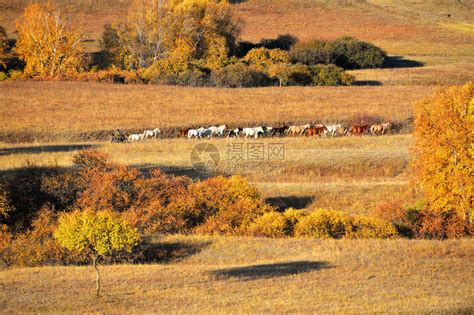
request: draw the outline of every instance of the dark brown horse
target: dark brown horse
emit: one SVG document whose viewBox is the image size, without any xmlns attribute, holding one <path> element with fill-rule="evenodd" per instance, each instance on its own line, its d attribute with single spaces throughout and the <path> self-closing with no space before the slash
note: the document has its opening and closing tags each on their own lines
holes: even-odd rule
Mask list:
<svg viewBox="0 0 474 315">
<path fill-rule="evenodd" d="M 190 128 L 184 128 L 186 129 L 182 129 L 178 130 L 177 137 L 179 138 L 183 137 L 181 138 L 186 138 L 188 134 L 188 132 Z"/>
<path fill-rule="evenodd" d="M 306 134 L 308 137 L 311 136 L 320 136 L 327 130 L 326 126 L 319 126 L 317 127 L 311 127 L 306 130 Z"/>
<path fill-rule="evenodd" d="M 362 136 L 369 128 L 371 126 L 367 125 L 355 125 L 353 126 L 352 126 L 350 131 L 352 135 L 358 135 Z"/>
<path fill-rule="evenodd" d="M 272 137 L 278 134 L 280 137 L 285 135 L 289 128 L 289 126 L 286 126 L 285 124 L 285 126 L 273 128 L 271 131 L 271 135 Z"/>
</svg>

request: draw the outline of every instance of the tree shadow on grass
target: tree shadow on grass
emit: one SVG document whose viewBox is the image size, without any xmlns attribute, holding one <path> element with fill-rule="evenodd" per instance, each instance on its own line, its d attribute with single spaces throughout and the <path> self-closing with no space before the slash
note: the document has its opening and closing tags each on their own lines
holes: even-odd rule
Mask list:
<svg viewBox="0 0 474 315">
<path fill-rule="evenodd" d="M 418 61 L 414 60 L 406 59 L 402 56 L 388 56 L 387 58 L 386 56 L 383 66 L 385 68 L 406 68 L 419 67 L 423 67 L 425 63 Z"/>
<path fill-rule="evenodd" d="M 40 153 L 59 152 L 63 152 L 78 151 L 87 149 L 95 147 L 97 145 L 87 144 L 80 145 L 52 145 L 30 146 L 20 147 L 4 148 L 0 149 L 0 156 L 3 156 L 15 154 L 36 154 Z"/>
<path fill-rule="evenodd" d="M 270 197 L 265 199 L 268 203 L 282 211 L 290 207 L 297 209 L 303 209 L 310 205 L 313 201 L 313 197 L 311 196 L 280 196 L 276 197 Z"/>
<path fill-rule="evenodd" d="M 138 262 L 143 263 L 169 263 L 176 262 L 197 254 L 211 245 L 212 242 L 208 241 L 185 241 L 163 242 L 148 242 L 146 240 L 140 249 L 140 257 L 138 258 Z"/>
<path fill-rule="evenodd" d="M 217 270 L 212 273 L 215 278 L 219 280 L 225 280 L 231 278 L 238 278 L 244 280 L 254 280 L 264 278 L 280 277 L 302 273 L 314 271 L 327 268 L 333 268 L 327 262 L 309 261 L 295 261 L 293 262 L 288 262 L 269 264 L 255 265 Z"/>
</svg>

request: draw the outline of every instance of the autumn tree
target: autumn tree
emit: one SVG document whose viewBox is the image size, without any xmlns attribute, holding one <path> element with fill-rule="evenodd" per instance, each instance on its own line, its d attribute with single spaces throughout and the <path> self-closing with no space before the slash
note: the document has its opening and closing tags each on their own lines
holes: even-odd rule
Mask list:
<svg viewBox="0 0 474 315">
<path fill-rule="evenodd" d="M 212 69 L 225 65 L 228 56 L 235 43 L 238 32 L 236 24 L 230 12 L 230 7 L 227 1 L 219 0 L 176 0 L 172 1 L 156 0 L 134 0 L 130 5 L 126 24 L 119 27 L 119 35 L 123 44 L 123 50 L 126 54 L 127 66 L 133 69 L 146 68 L 160 60 L 168 59 L 181 64 L 195 60 L 203 60 L 206 66 Z"/>
<path fill-rule="evenodd" d="M 54 232 L 54 236 L 62 246 L 73 252 L 86 254 L 90 256 L 96 273 L 96 295 L 99 296 L 100 292 L 100 274 L 97 266 L 98 260 L 101 256 L 112 253 L 116 251 L 131 251 L 139 242 L 140 238 L 137 230 L 116 213 L 109 210 L 95 211 L 88 209 L 81 211 L 76 211 L 69 213 L 65 213 L 60 216 L 58 229 Z"/>
<path fill-rule="evenodd" d="M 416 117 L 414 131 L 415 143 L 413 149 L 412 167 L 414 172 L 414 184 L 421 189 L 426 204 L 426 208 L 438 221 L 444 219 L 449 220 L 460 219 L 464 224 L 453 224 L 459 228 L 448 230 L 445 237 L 462 235 L 466 229 L 472 228 L 474 221 L 473 203 L 474 173 L 473 145 L 474 129 L 474 82 L 471 81 L 463 86 L 440 89 L 430 97 L 415 104 L 415 113 Z M 425 221 L 422 229 L 429 230 L 433 228 L 428 225 L 435 222 Z"/>
<path fill-rule="evenodd" d="M 7 35 L 6 31 L 3 26 L 0 25 L 0 69 L 5 68 L 6 68 L 6 63 L 5 63 L 7 47 Z"/>
<path fill-rule="evenodd" d="M 18 39 L 14 50 L 18 55 L 26 64 L 24 73 L 29 76 L 46 76 L 55 77 L 62 74 L 73 74 L 83 70 L 84 64 L 84 55 L 83 50 L 80 44 L 81 38 L 81 32 L 69 23 L 54 6 L 51 2 L 45 4 L 35 3 L 28 5 L 25 9 L 22 17 L 17 21 L 16 26 L 18 34 Z"/>
</svg>

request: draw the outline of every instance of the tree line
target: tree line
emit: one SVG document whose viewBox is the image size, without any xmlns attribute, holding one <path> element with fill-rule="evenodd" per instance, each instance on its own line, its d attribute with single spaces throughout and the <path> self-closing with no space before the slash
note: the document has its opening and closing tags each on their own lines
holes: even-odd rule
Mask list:
<svg viewBox="0 0 474 315">
<path fill-rule="evenodd" d="M 130 4 L 126 20 L 116 25 L 105 24 L 100 42 L 101 51 L 91 54 L 85 53 L 82 43 L 84 36 L 79 25 L 72 24 L 51 2 L 45 4 L 33 3 L 26 7 L 22 16 L 16 23 L 18 39 L 11 52 L 25 64 L 21 70 L 10 69 L 4 61 L 0 66 L 4 69 L 0 79 L 53 79 L 91 81 L 106 81 L 120 83 L 145 83 L 202 86 L 235 87 L 306 85 L 350 85 L 354 78 L 343 70 L 382 67 L 387 54 L 375 45 L 349 37 L 345 37 L 330 41 L 316 40 L 309 43 L 300 43 L 296 37 L 289 34 L 281 35 L 273 39 L 262 39 L 258 44 L 239 40 L 241 24 L 232 17 L 230 3 L 225 0 L 135 0 Z M 7 60 L 7 33 L 0 27 L 0 60 Z"/>
</svg>

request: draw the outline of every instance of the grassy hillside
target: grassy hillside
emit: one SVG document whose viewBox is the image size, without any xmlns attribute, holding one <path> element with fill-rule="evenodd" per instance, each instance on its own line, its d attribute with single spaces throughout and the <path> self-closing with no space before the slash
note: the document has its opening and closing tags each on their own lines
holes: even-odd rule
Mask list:
<svg viewBox="0 0 474 315">
<path fill-rule="evenodd" d="M 172 260 L 166 264 L 102 266 L 103 295 L 98 301 L 94 297 L 94 273 L 92 267 L 48 267 L 4 270 L 0 272 L 3 293 L 0 297 L 3 312 L 42 312 L 46 313 L 67 312 L 79 313 L 88 312 L 114 312 L 141 313 L 146 312 L 175 313 L 233 313 L 342 312 L 346 313 L 371 312 L 472 312 L 474 307 L 473 275 L 467 266 L 474 261 L 474 244 L 471 240 L 430 241 L 387 240 L 383 241 L 285 240 L 249 238 L 203 237 L 178 237 L 166 237 L 155 250 L 166 254 L 163 258 Z"/>
</svg>

